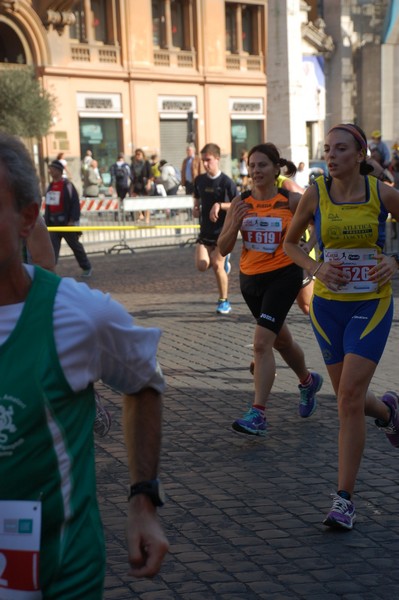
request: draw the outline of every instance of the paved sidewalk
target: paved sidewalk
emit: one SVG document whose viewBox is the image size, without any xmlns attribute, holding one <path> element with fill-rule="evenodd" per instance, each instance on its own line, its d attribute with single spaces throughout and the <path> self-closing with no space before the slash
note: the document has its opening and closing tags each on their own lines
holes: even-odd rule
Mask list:
<svg viewBox="0 0 399 600">
<path fill-rule="evenodd" d="M 270 429 L 266 439 L 252 439 L 233 432 L 230 423 L 244 412 L 252 397 L 252 378 L 249 372 L 253 323 L 238 289 L 238 252 L 232 256 L 231 293 L 233 312 L 227 317 L 216 317 L 216 289 L 213 273 L 199 274 L 193 268 L 193 247 L 91 257 L 94 270 L 90 285 L 112 293 L 145 326 L 160 326 L 163 331 L 159 356 L 168 383 L 164 413 L 164 436 L 161 475 L 169 498 L 160 512 L 172 548 L 159 575 L 152 580 L 133 580 L 127 576 L 125 533 L 126 501 L 128 478 L 121 428 L 120 397 L 110 389 L 100 386 L 114 420 L 109 436 L 97 441 L 98 493 L 106 534 L 108 562 L 104 600 L 138 599 L 143 600 L 282 600 L 291 599 L 318 600 L 392 600 L 399 597 L 397 566 L 399 558 L 399 501 L 398 450 L 393 449 L 382 434 L 369 421 L 367 429 L 367 445 L 358 481 L 356 500 L 358 520 L 352 533 L 327 530 L 321 523 L 331 504 L 329 494 L 335 491 L 337 466 L 337 415 L 335 399 L 309 323 L 295 305 L 288 318 L 292 332 L 305 350 L 308 366 L 321 372 L 325 378 L 316 413 L 309 419 L 299 419 L 297 382 L 293 373 L 277 357 L 277 375 L 268 411 Z M 372 384 L 377 393 L 399 388 L 398 352 L 399 332 L 397 308 L 389 342 Z M 61 258 L 59 274 L 75 276 L 80 271 L 74 259 Z"/>
</svg>

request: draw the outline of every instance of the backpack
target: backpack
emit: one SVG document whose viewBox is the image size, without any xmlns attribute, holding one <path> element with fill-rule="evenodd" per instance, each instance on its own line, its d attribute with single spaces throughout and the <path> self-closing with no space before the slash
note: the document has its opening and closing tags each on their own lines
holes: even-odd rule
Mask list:
<svg viewBox="0 0 399 600">
<path fill-rule="evenodd" d="M 176 185 L 177 184 L 181 185 L 180 184 L 181 182 L 181 174 L 180 170 L 176 167 L 173 167 L 175 172 Z"/>
<path fill-rule="evenodd" d="M 181 181 L 181 175 L 179 170 L 175 167 L 169 163 L 167 164 L 172 167 L 173 171 L 173 174 L 171 173 L 168 174 L 168 179 L 169 187 L 171 188 L 177 185 L 180 185 Z"/>
<path fill-rule="evenodd" d="M 180 181 L 177 176 L 175 167 L 168 163 L 168 164 L 165 165 L 169 168 L 167 174 L 167 178 L 166 180 L 162 180 L 162 182 L 167 192 L 177 186 L 180 185 Z M 173 169 L 173 174 L 172 172 Z"/>
<path fill-rule="evenodd" d="M 129 178 L 127 170 L 125 165 L 124 164 L 120 166 L 116 164 L 115 173 L 115 177 L 116 185 L 120 188 L 128 189 L 129 185 Z"/>
</svg>

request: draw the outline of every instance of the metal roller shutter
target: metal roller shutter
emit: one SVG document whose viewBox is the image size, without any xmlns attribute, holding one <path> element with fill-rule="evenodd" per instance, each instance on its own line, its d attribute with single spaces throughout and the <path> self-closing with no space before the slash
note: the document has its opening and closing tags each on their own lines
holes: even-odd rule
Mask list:
<svg viewBox="0 0 399 600">
<path fill-rule="evenodd" d="M 180 170 L 184 159 L 186 157 L 187 137 L 187 120 L 166 120 L 160 119 L 160 159 L 165 159 Z"/>
</svg>

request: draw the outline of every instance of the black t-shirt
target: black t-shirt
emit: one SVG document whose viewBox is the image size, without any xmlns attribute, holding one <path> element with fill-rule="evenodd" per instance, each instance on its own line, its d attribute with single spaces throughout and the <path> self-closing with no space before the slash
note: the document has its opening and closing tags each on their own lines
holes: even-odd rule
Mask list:
<svg viewBox="0 0 399 600">
<path fill-rule="evenodd" d="M 211 222 L 209 218 L 209 214 L 212 207 L 216 202 L 226 203 L 231 201 L 237 194 L 237 187 L 233 180 L 224 173 L 220 173 L 218 177 L 212 178 L 205 174 L 201 174 L 197 176 L 194 182 L 194 197 L 200 201 L 200 235 L 207 239 L 216 240 L 222 229 L 226 215 L 226 211 L 220 211 L 218 219 L 216 223 Z"/>
</svg>

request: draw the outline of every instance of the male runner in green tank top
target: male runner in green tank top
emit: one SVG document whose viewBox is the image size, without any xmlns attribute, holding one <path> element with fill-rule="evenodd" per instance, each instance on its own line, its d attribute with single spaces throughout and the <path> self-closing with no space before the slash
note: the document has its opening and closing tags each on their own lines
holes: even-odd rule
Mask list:
<svg viewBox="0 0 399 600">
<path fill-rule="evenodd" d="M 0 598 L 7 600 L 71 600 L 75 598 L 100 600 L 102 595 L 105 561 L 104 541 L 96 497 L 93 434 L 95 407 L 93 384 L 99 378 L 124 395 L 124 424 L 131 483 L 128 510 L 128 540 L 131 575 L 152 577 L 159 569 L 168 546 L 155 509 L 163 503 L 158 474 L 161 432 L 161 407 L 164 380 L 155 356 L 161 331 L 136 326 L 125 309 L 106 295 L 72 279 L 62 279 L 37 267 L 22 264 L 20 247 L 35 225 L 40 201 L 40 192 L 34 166 L 22 143 L 11 136 L 0 134 L 0 548 Z"/>
</svg>

